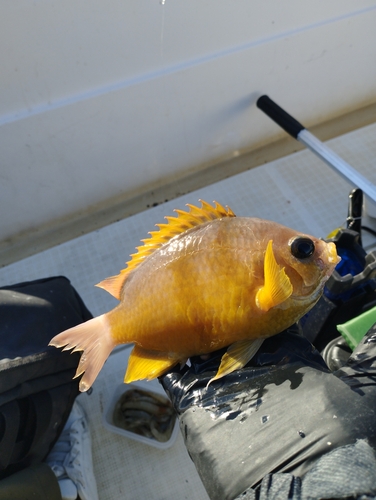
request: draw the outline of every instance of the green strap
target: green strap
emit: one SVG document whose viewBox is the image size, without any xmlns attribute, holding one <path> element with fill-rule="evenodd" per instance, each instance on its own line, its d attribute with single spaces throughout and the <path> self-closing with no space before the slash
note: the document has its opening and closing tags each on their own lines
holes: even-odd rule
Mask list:
<svg viewBox="0 0 376 500">
<path fill-rule="evenodd" d="M 354 350 L 364 336 L 368 331 L 376 322 L 376 305 L 375 307 L 364 313 L 340 325 L 336 325 L 338 330 L 344 338 L 351 349 Z"/>
</svg>

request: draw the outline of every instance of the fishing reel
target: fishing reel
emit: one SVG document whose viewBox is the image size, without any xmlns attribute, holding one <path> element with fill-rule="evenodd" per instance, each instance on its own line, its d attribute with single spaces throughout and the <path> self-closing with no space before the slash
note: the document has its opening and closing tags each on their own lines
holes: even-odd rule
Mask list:
<svg viewBox="0 0 376 500">
<path fill-rule="evenodd" d="M 376 305 L 376 250 L 367 253 L 363 248 L 361 234 L 362 230 L 374 231 L 361 225 L 363 194 L 360 189 L 354 189 L 349 196 L 349 202 L 347 228 L 338 230 L 330 235 L 326 241 L 334 242 L 341 260 L 326 284 L 323 294 L 317 304 L 298 323 L 300 331 L 322 354 L 330 369 L 336 369 L 346 362 L 352 351 L 343 338 L 338 339 L 339 333 L 336 326 L 342 324 L 369 310 Z"/>
</svg>

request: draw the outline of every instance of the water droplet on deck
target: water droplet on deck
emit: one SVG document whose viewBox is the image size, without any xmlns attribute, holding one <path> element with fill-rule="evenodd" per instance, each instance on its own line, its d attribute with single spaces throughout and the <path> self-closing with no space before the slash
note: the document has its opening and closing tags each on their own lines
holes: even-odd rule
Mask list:
<svg viewBox="0 0 376 500">
<path fill-rule="evenodd" d="M 261 423 L 265 424 L 266 423 L 269 421 L 270 417 L 269 415 L 265 415 L 261 417 Z"/>
<path fill-rule="evenodd" d="M 333 419 L 337 419 L 337 416 L 335 415 L 333 415 Z"/>
<path fill-rule="evenodd" d="M 302 430 L 299 430 L 298 433 L 301 438 L 305 438 L 306 435 L 305 434 Z"/>
<path fill-rule="evenodd" d="M 332 444 L 329 440 L 327 443 L 328 446 L 331 446 Z"/>
</svg>

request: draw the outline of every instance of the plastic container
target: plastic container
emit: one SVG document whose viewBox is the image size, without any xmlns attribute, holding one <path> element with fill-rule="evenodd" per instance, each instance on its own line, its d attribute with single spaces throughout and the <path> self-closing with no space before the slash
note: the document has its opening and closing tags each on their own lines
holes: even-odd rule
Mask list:
<svg viewBox="0 0 376 500">
<path fill-rule="evenodd" d="M 113 421 L 113 416 L 116 404 L 124 393 L 132 389 L 139 389 L 151 393 L 155 393 L 159 395 L 163 395 L 168 402 L 168 399 L 162 388 L 152 382 L 143 382 L 141 381 L 129 384 L 122 384 L 117 387 L 103 414 L 103 425 L 110 431 L 139 442 L 161 449 L 166 449 L 172 446 L 176 439 L 179 429 L 178 419 L 176 418 L 172 432 L 169 440 L 165 442 L 160 442 L 153 438 L 146 437 L 124 429 L 115 425 Z"/>
</svg>

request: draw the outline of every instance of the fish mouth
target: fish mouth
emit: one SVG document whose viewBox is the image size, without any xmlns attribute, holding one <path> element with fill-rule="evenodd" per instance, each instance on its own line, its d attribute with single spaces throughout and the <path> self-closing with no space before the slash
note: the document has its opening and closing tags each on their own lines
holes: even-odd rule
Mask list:
<svg viewBox="0 0 376 500">
<path fill-rule="evenodd" d="M 320 256 L 317 260 L 317 264 L 322 271 L 326 270 L 324 277 L 325 281 L 330 277 L 337 264 L 341 261 L 341 257 L 337 254 L 336 245 L 332 242 L 326 243 L 325 247 Z"/>
<path fill-rule="evenodd" d="M 329 242 L 331 243 L 327 243 L 327 250 L 328 262 L 334 265 L 335 266 L 340 262 L 341 258 L 337 253 L 336 246 L 333 242 Z"/>
<path fill-rule="evenodd" d="M 321 272 L 321 277 L 313 291 L 311 287 L 314 283 L 313 281 L 303 277 L 303 282 L 307 290 L 307 294 L 304 294 L 299 297 L 293 297 L 297 300 L 304 300 L 310 295 L 316 296 L 322 292 L 326 283 L 331 276 L 337 264 L 340 262 L 341 258 L 338 256 L 335 244 L 333 242 L 327 243 L 323 241 L 319 241 L 324 245 L 319 249 L 319 254 L 316 258 L 316 264 Z"/>
<path fill-rule="evenodd" d="M 336 245 L 332 242 L 326 243 L 324 248 L 320 256 L 317 260 L 317 263 L 321 270 L 324 271 L 321 281 L 316 291 L 320 292 L 323 290 L 326 283 L 331 276 L 337 265 L 341 260 L 341 257 L 337 253 Z"/>
</svg>

